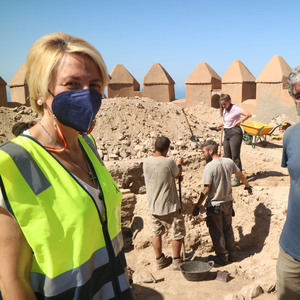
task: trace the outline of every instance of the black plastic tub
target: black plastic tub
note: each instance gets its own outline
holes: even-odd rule
[[[180,265],[180,269],[183,275],[187,280],[192,281],[199,281],[206,280],[210,271],[214,265],[214,261],[203,262],[201,261],[190,261]]]

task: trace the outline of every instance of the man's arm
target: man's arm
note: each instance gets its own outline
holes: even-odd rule
[[[0,207],[0,282],[0,288],[3,300],[37,300],[30,284],[30,273],[32,261],[32,251],[24,237],[19,226],[15,220],[4,208]]]
[[[210,185],[204,185],[202,188],[200,196],[198,202],[195,204],[199,207],[200,207],[206,198],[208,194],[210,189]]]
[[[250,118],[251,117],[253,116],[249,113],[247,112],[242,112],[241,114],[242,118],[236,123],[236,126],[240,126],[240,124],[244,122]]]
[[[210,185],[204,185],[202,188],[198,202],[194,205],[193,212],[192,211],[193,216],[197,216],[199,214],[200,210],[200,208],[202,204],[206,198],[208,194],[210,189]],[[203,212],[204,211],[200,212],[203,213]]]
[[[243,182],[244,186],[245,184],[245,189],[247,189],[249,194],[252,194],[252,188],[249,184],[246,178],[241,171],[238,172],[234,174]]]
[[[174,178],[182,180],[182,158],[179,158],[177,161],[177,166],[179,170],[178,175]]]

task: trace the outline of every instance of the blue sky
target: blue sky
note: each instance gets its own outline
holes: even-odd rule
[[[290,66],[294,67],[300,63],[298,32],[298,18],[300,1],[268,1],[242,1],[162,0],[123,0],[118,1],[110,0],[85,1],[71,0],[58,1],[34,0],[2,0],[1,4],[0,17],[0,76],[8,83],[26,58],[27,51],[34,41],[45,34],[60,31],[69,33],[85,39],[94,45],[102,55],[110,73],[116,64],[123,64],[142,85],[143,78],[154,62],[158,62],[166,69],[175,81],[176,98],[184,97],[184,82],[200,62],[207,62],[221,77],[234,59],[240,59],[256,78],[273,55],[281,55]]]

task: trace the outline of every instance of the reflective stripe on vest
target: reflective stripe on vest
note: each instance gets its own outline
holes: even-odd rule
[[[107,295],[115,294],[111,284],[112,276],[118,276],[121,292],[128,290],[128,283],[124,284],[123,278],[124,270],[120,262],[125,266],[125,259],[123,259],[121,230],[120,211],[121,193],[104,165],[100,164],[94,149],[87,144],[89,137],[78,137],[91,162],[99,180],[105,201],[109,234],[115,254],[113,258],[108,254],[98,211],[91,197],[77,181],[55,158],[33,139],[25,136],[20,136],[10,142],[0,147],[0,173],[8,200],[15,216],[30,246],[34,252],[31,279],[35,292],[53,298],[64,295],[62,299],[75,299],[73,295],[82,295],[78,299],[92,299],[96,294]],[[102,280],[104,268],[108,277]],[[100,280],[103,285],[94,284]],[[90,290],[88,286],[92,287],[92,295]],[[111,265],[115,266],[113,272]]]
[[[31,188],[35,194],[38,194],[49,187],[50,183],[41,171],[34,160],[32,160],[30,154],[22,147],[12,142],[8,142],[1,147],[1,150],[9,154],[18,168],[22,174],[27,183]]]

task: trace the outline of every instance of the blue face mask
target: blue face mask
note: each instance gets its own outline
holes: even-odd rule
[[[83,133],[87,133],[96,115],[99,110],[101,105],[102,95],[95,91],[90,89],[82,89],[80,90],[75,90],[67,91],[57,94],[54,98],[52,105],[52,111],[56,118],[63,124]]]

